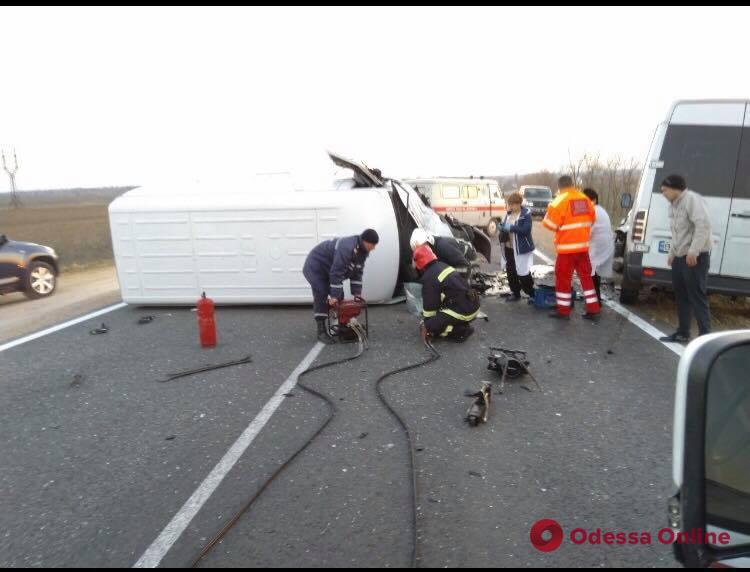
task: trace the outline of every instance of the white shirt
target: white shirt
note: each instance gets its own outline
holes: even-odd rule
[[[614,257],[614,238],[612,230],[610,217],[605,209],[599,205],[596,205],[596,221],[592,229],[590,242],[591,244],[589,251],[593,272],[602,277],[612,277],[612,264]]]

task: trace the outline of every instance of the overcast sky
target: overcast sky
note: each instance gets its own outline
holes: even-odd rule
[[[221,8],[217,9],[89,8],[0,8],[0,147],[19,151],[18,185],[25,189],[138,184],[175,180],[241,180],[259,171],[327,168],[325,148],[362,160],[392,176],[519,173],[560,166],[571,152],[591,151],[644,159],[656,124],[663,119],[672,101],[681,98],[744,98],[750,96],[747,37],[750,10],[715,8],[555,8],[386,9],[382,8]],[[0,190],[8,189],[7,177],[2,176]]]

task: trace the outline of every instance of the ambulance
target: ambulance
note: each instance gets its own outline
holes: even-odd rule
[[[448,215],[463,223],[482,229],[488,236],[493,237],[497,234],[498,226],[505,216],[507,211],[506,204],[497,180],[480,177],[464,179],[455,178],[415,179],[406,180],[429,204],[434,211],[441,215]]]

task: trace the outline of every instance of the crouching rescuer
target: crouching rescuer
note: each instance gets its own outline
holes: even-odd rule
[[[367,229],[360,235],[328,240],[315,247],[307,256],[303,270],[303,274],[312,287],[314,302],[314,317],[317,324],[317,332],[318,340],[326,344],[336,343],[326,326],[330,306],[335,308],[344,297],[344,280],[350,280],[351,293],[355,297],[361,297],[363,285],[362,281],[365,263],[370,252],[375,249],[379,241],[378,233],[372,229]]]
[[[440,261],[428,245],[423,245],[414,251],[415,266],[421,277],[424,310],[422,330],[423,335],[460,342],[465,341],[474,331],[471,323],[478,315],[480,306],[478,293],[469,287],[465,279],[452,266]]]

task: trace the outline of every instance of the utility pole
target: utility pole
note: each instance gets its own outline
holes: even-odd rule
[[[16,176],[19,166],[15,149],[13,155],[14,162],[14,166],[12,170],[8,168],[4,151],[2,153],[2,160],[3,168],[9,176],[11,197],[10,203],[12,208],[18,208],[22,205],[17,193]]]

